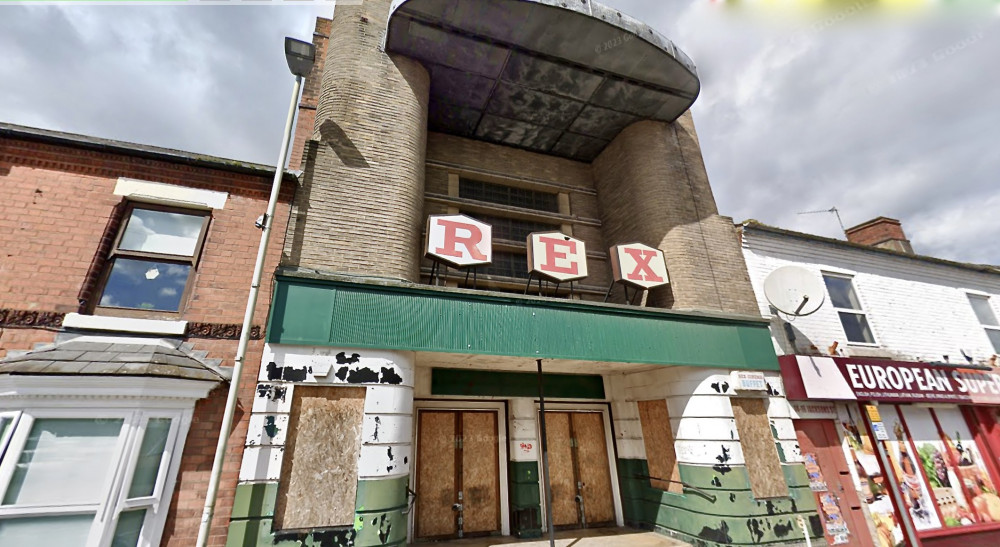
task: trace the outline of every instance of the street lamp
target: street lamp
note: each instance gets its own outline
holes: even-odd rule
[[[275,212],[292,134],[294,119],[303,79],[311,72],[315,58],[315,46],[310,43],[285,37],[285,56],[291,73],[296,77],[268,205],[266,213],[255,224],[262,229],[261,239],[237,351],[224,414],[221,426],[197,541],[197,547],[206,547],[214,511],[228,443],[229,431],[232,425],[238,398],[238,390],[253,320],[273,218]]]

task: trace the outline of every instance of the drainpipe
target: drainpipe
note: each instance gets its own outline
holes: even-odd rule
[[[221,426],[197,541],[197,547],[206,547],[217,498],[219,485],[228,444],[228,439],[237,406],[239,383],[241,378],[263,271],[264,263],[282,180],[292,134],[294,119],[303,77],[297,75],[286,122],[285,129],[266,214],[261,221],[262,233],[249,296],[234,364],[233,373]]]
[[[555,547],[554,529],[554,525],[552,517],[552,495],[550,482],[548,452],[545,411],[544,402],[544,394],[542,364],[542,359],[537,360],[540,419],[541,446],[543,470],[543,483],[545,488],[547,513],[546,518],[550,547]]]

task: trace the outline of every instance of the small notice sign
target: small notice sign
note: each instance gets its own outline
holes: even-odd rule
[[[882,422],[872,422],[872,428],[875,434],[876,440],[888,441],[889,439],[887,430]]]
[[[866,405],[865,407],[870,421],[875,422],[882,422],[879,412],[878,407],[874,405]]]

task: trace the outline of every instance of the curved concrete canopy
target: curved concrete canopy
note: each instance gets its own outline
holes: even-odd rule
[[[673,121],[693,104],[701,88],[694,63],[674,44],[648,26],[617,11],[587,0],[394,0],[391,9],[386,44],[387,52],[401,54],[424,63],[431,75],[430,129],[588,162],[593,160],[625,127],[641,120]]]

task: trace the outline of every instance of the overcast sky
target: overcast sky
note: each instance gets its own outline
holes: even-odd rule
[[[605,0],[609,4],[657,28],[691,56],[699,67],[704,89],[693,110],[710,177],[722,213],[739,221],[751,218],[784,228],[842,238],[835,215],[796,213],[838,208],[847,227],[881,215],[899,218],[918,253],[969,262],[1000,264],[1000,1],[974,14],[880,17],[863,0],[826,15],[775,21],[774,14],[738,15],[709,0]],[[269,164],[275,162],[292,81],[283,60],[282,39],[288,35],[310,40],[316,15],[330,16],[329,4],[303,7],[154,6],[42,6],[8,5],[0,7],[0,117],[2,121],[179,149]]]

